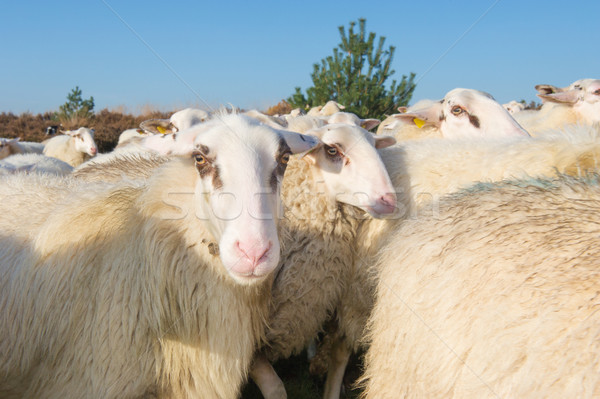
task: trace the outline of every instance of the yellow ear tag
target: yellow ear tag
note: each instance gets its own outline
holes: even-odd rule
[[[160,134],[166,134],[166,132],[167,130],[161,126],[157,126],[157,129]]]
[[[414,118],[413,121],[415,125],[419,128],[421,128],[425,125],[426,121],[423,120],[418,118]]]

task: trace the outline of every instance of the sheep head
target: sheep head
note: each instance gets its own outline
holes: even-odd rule
[[[332,124],[308,131],[307,133],[318,137],[322,143],[303,156],[305,160],[315,165],[314,172],[319,173],[325,185],[328,195],[338,201],[359,207],[375,217],[380,217],[394,212],[396,208],[396,194],[382,160],[377,150],[394,144],[396,139],[386,136],[377,136],[360,127],[344,124]]]
[[[16,145],[20,139],[20,138],[9,139],[1,138],[0,139],[0,160],[5,158],[13,154],[13,149],[12,151],[11,146]]]
[[[432,104],[424,108],[411,111],[404,114],[399,114],[395,117],[407,121],[412,120],[417,126],[432,125],[439,128],[443,137],[447,138],[478,137],[525,136],[530,136],[491,95],[475,90],[458,88],[448,92],[440,102]]]
[[[92,157],[97,154],[97,148],[96,144],[94,140],[94,136],[95,130],[87,128],[81,127],[78,130],[69,131],[63,133],[73,138],[76,150],[80,152],[85,153]]]
[[[200,109],[191,108],[187,108],[171,114],[170,119],[152,119],[144,121],[139,125],[141,129],[148,133],[157,134],[168,134],[177,132],[188,128],[197,124],[202,123],[208,120],[210,116],[208,112]]]
[[[185,158],[194,166],[196,183],[193,195],[194,214],[218,244],[220,258],[229,275],[238,283],[250,284],[263,280],[278,265],[280,249],[277,233],[277,220],[281,209],[279,195],[279,189],[290,154],[307,151],[317,144],[318,140],[313,137],[271,128],[243,115],[221,115],[208,122],[200,124],[174,134],[147,137],[142,141],[143,145],[164,155],[174,155]]]
[[[558,103],[569,106],[572,106],[574,111],[587,123],[592,123],[600,121],[600,80],[592,79],[582,79],[574,82],[566,88],[550,93],[537,95],[544,101]]]

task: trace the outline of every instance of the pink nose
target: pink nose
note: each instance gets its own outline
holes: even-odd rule
[[[243,256],[244,260],[248,262],[248,266],[250,266],[252,270],[267,257],[270,250],[273,244],[269,241],[266,246],[262,243],[252,242],[246,242],[242,243],[239,241],[236,242],[236,246]]]
[[[97,148],[91,148],[90,151],[92,155],[95,155],[97,152]]]
[[[389,214],[394,212],[396,208],[396,204],[397,198],[395,194],[391,193],[387,193],[379,198],[377,202],[378,213],[383,214]]]

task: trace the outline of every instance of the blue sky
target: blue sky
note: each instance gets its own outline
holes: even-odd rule
[[[518,1],[508,0],[452,1],[304,1],[300,2],[272,1],[253,2],[232,0],[217,2],[191,1],[172,2],[158,1],[50,1],[4,2],[0,16],[0,32],[3,58],[0,64],[0,112],[41,112],[55,110],[66,101],[66,95],[77,85],[82,89],[84,98],[94,96],[96,109],[125,107],[128,112],[138,113],[146,106],[166,111],[191,106],[210,107],[228,103],[244,108],[265,109],[292,94],[296,85],[305,89],[311,85],[312,65],[330,54],[340,41],[338,27],[362,17],[367,19],[367,30],[386,37],[386,46],[393,45],[396,49],[393,65],[395,79],[414,71],[418,82],[412,102],[425,98],[440,98],[456,86],[488,91],[500,102],[535,99],[534,84],[546,83],[563,86],[581,78],[600,78],[600,22],[600,1]]]

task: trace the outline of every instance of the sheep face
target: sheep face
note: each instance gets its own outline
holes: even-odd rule
[[[0,159],[3,159],[7,157],[12,154],[11,153],[10,144],[11,140],[0,138]]]
[[[319,143],[315,138],[290,132],[278,131],[242,115],[226,115],[172,135],[155,136],[145,139],[143,145],[157,150],[163,154],[190,155],[195,163],[197,179],[194,195],[195,214],[218,243],[220,259],[229,274],[237,283],[250,284],[263,280],[278,265],[280,249],[277,233],[277,220],[280,212],[279,189],[289,156],[293,153],[306,151]]]
[[[404,120],[412,120],[417,126],[427,124],[438,126],[444,138],[487,137],[518,136],[530,136],[527,132],[519,125],[505,109],[488,94],[475,90],[458,88],[447,93],[444,99],[425,108],[398,115],[397,117]]]
[[[566,88],[553,92],[545,94],[537,94],[542,100],[572,106],[574,111],[587,123],[592,123],[600,121],[600,87],[600,80],[588,79],[582,79],[573,83]]]
[[[396,208],[396,195],[388,174],[377,150],[395,144],[395,139],[387,136],[377,136],[357,126],[352,126],[344,124],[332,124],[306,132],[319,138],[323,143],[311,151],[303,158],[317,166],[316,170],[320,173],[328,194],[338,201],[359,207],[375,217],[380,217],[394,212]]]
[[[97,154],[97,148],[96,144],[94,140],[94,129],[90,129],[82,127],[76,130],[64,132],[65,134],[70,136],[73,138],[76,150],[82,153],[85,153],[92,157]]]

